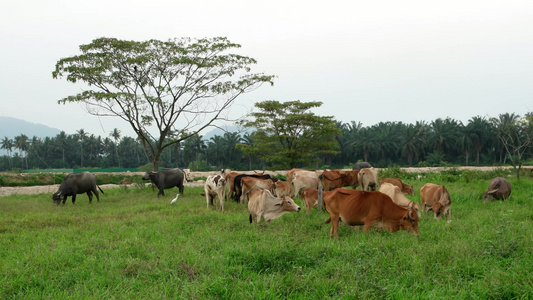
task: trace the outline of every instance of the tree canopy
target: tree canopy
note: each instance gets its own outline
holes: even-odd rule
[[[153,163],[156,170],[163,149],[195,135],[218,120],[228,119],[227,112],[237,97],[258,87],[265,82],[273,84],[274,76],[260,73],[251,73],[251,65],[257,63],[255,59],[240,55],[225,53],[230,49],[241,48],[239,44],[232,43],[224,36],[204,39],[183,38],[166,41],[153,40],[145,41],[128,41],[111,38],[101,38],[93,40],[90,44],[79,46],[82,54],[61,59],[56,64],[53,78],[65,77],[69,81],[75,83],[80,81],[88,84],[88,89],[78,94],[61,99],[58,103],[78,102],[87,104],[87,111],[94,115],[119,117],[128,122],[137,135],[147,156]]]
[[[252,128],[256,130],[251,136],[253,144],[240,144],[239,148],[248,156],[258,156],[264,161],[272,163],[274,169],[289,169],[300,165],[311,166],[320,160],[320,155],[334,155],[339,153],[336,137],[340,132],[333,117],[328,116],[324,117],[315,115],[310,109],[321,106],[323,102],[308,102],[292,101],[281,103],[277,101],[271,100],[254,104],[261,111],[252,113],[250,119],[242,122],[245,127]]]

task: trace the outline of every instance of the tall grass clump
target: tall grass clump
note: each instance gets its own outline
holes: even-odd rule
[[[330,225],[323,224],[330,214],[313,209],[307,216],[304,212],[288,214],[267,223],[249,224],[247,206],[230,200],[225,203],[225,213],[207,206],[202,187],[186,187],[184,193],[173,206],[170,202],[177,192],[176,188],[165,191],[166,196],[158,198],[150,188],[119,188],[106,190],[100,201],[89,204],[86,195],[78,195],[75,206],[69,201],[63,206],[54,206],[49,194],[5,196],[0,198],[0,299],[55,299],[64,298],[87,299],[214,299],[218,298],[231,299],[373,299],[377,298],[410,299],[531,299],[533,295],[533,181],[524,177],[519,181],[510,176],[513,191],[508,201],[483,202],[480,195],[488,188],[488,180],[461,176],[456,181],[448,181],[440,174],[430,177],[403,180],[415,186],[415,195],[410,200],[419,201],[419,188],[428,182],[446,185],[452,197],[452,221],[433,219],[433,213],[423,214],[419,223],[420,235],[419,239],[403,231],[392,233],[374,230],[365,235],[361,229],[340,224],[338,239],[329,239]]]

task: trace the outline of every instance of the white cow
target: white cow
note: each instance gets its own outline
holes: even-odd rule
[[[384,182],[379,186],[379,191],[387,195],[391,198],[394,203],[401,207],[408,209],[414,209],[417,213],[420,218],[421,216],[421,207],[419,203],[412,201],[406,197],[404,195],[399,187],[390,183]]]
[[[221,209],[224,213],[224,200],[226,181],[221,175],[211,175],[207,177],[204,186],[205,195],[208,208],[210,204],[214,206],[214,201],[218,198],[219,204],[220,202]]]
[[[248,208],[250,214],[249,219],[252,224],[254,216],[258,224],[262,218],[270,225],[270,220],[278,218],[287,213],[294,212],[299,212],[301,208],[288,196],[281,198],[274,197],[270,191],[257,188],[253,188],[248,195],[249,199]]]

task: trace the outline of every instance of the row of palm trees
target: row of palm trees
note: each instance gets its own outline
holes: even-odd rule
[[[336,123],[342,133],[337,137],[340,154],[321,157],[321,162],[313,168],[345,168],[357,161],[368,161],[379,168],[394,165],[408,166],[421,165],[438,165],[444,162],[465,165],[490,165],[507,163],[508,156],[504,146],[498,136],[498,131],[507,124],[512,124],[521,119],[520,115],[505,113],[496,118],[473,117],[466,124],[450,118],[435,120],[431,122],[418,121],[412,125],[399,122],[381,122],[373,126],[363,127],[360,122]],[[95,136],[81,129],[74,134],[59,133],[56,137],[30,138],[23,134],[11,139],[5,137],[0,141],[2,149],[7,150],[7,155],[0,157],[0,170],[43,168],[72,168],[95,167],[108,168],[112,167],[135,168],[149,163],[138,140],[126,136],[122,137],[119,130],[115,129],[106,137]],[[211,170],[223,168],[230,168],[243,170],[268,168],[268,164],[253,157],[246,157],[235,145],[240,144],[253,144],[252,135],[235,132],[228,132],[221,135],[217,135],[207,140],[198,135],[165,149],[161,158],[161,166],[189,168],[196,170]],[[524,159],[533,158],[531,144]]]

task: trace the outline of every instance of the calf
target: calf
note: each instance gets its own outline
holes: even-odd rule
[[[420,202],[422,209],[426,212],[433,210],[435,219],[439,218],[441,214],[444,215],[448,214],[448,222],[451,218],[451,198],[446,188],[442,185],[438,185],[431,183],[427,183],[421,188],[420,193]]]
[[[207,177],[204,186],[205,195],[208,209],[210,205],[214,205],[217,198],[221,208],[222,212],[224,212],[224,198],[226,182],[222,175],[211,175]]]
[[[419,203],[412,201],[406,197],[404,195],[398,186],[396,186],[390,183],[385,182],[380,185],[379,191],[389,196],[395,204],[407,209],[413,209],[417,212],[419,219],[421,216],[421,208]]]
[[[337,189],[324,196],[323,200],[327,210],[330,215],[329,219],[324,222],[326,224],[331,222],[330,237],[338,237],[338,232],[339,220],[351,226],[359,226],[364,225],[364,231],[369,232],[372,227],[384,228],[390,232],[394,232],[400,230],[405,230],[418,236],[418,216],[413,209],[405,209],[395,204],[389,196],[380,192],[368,192],[349,189]]]
[[[499,199],[503,200],[508,199],[511,193],[511,186],[508,180],[502,177],[496,177],[490,180],[488,191],[483,193],[483,200],[488,201],[495,199]]]
[[[250,214],[249,219],[250,223],[252,223],[254,217],[259,224],[261,218],[263,218],[269,225],[271,220],[281,217],[284,214],[292,212],[299,212],[301,208],[297,205],[294,202],[290,197],[286,196],[282,198],[274,197],[270,191],[258,188],[254,188],[249,193],[248,209]]]
[[[290,196],[290,183],[286,181],[282,181],[278,180],[278,181],[274,183],[274,188],[275,196],[277,197]]]
[[[314,189],[312,188],[310,189],[306,189],[301,191],[300,195],[305,206],[306,211],[305,213],[306,215],[310,213],[312,209],[312,207],[314,207],[318,206],[318,198],[319,194],[318,189]],[[324,190],[323,195],[327,195],[331,191],[325,191]]]
[[[412,185],[408,185],[403,183],[400,178],[382,178],[379,183],[380,183],[381,186],[384,183],[389,183],[395,186],[399,187],[402,193],[405,194],[412,196],[414,195],[414,189]]]

